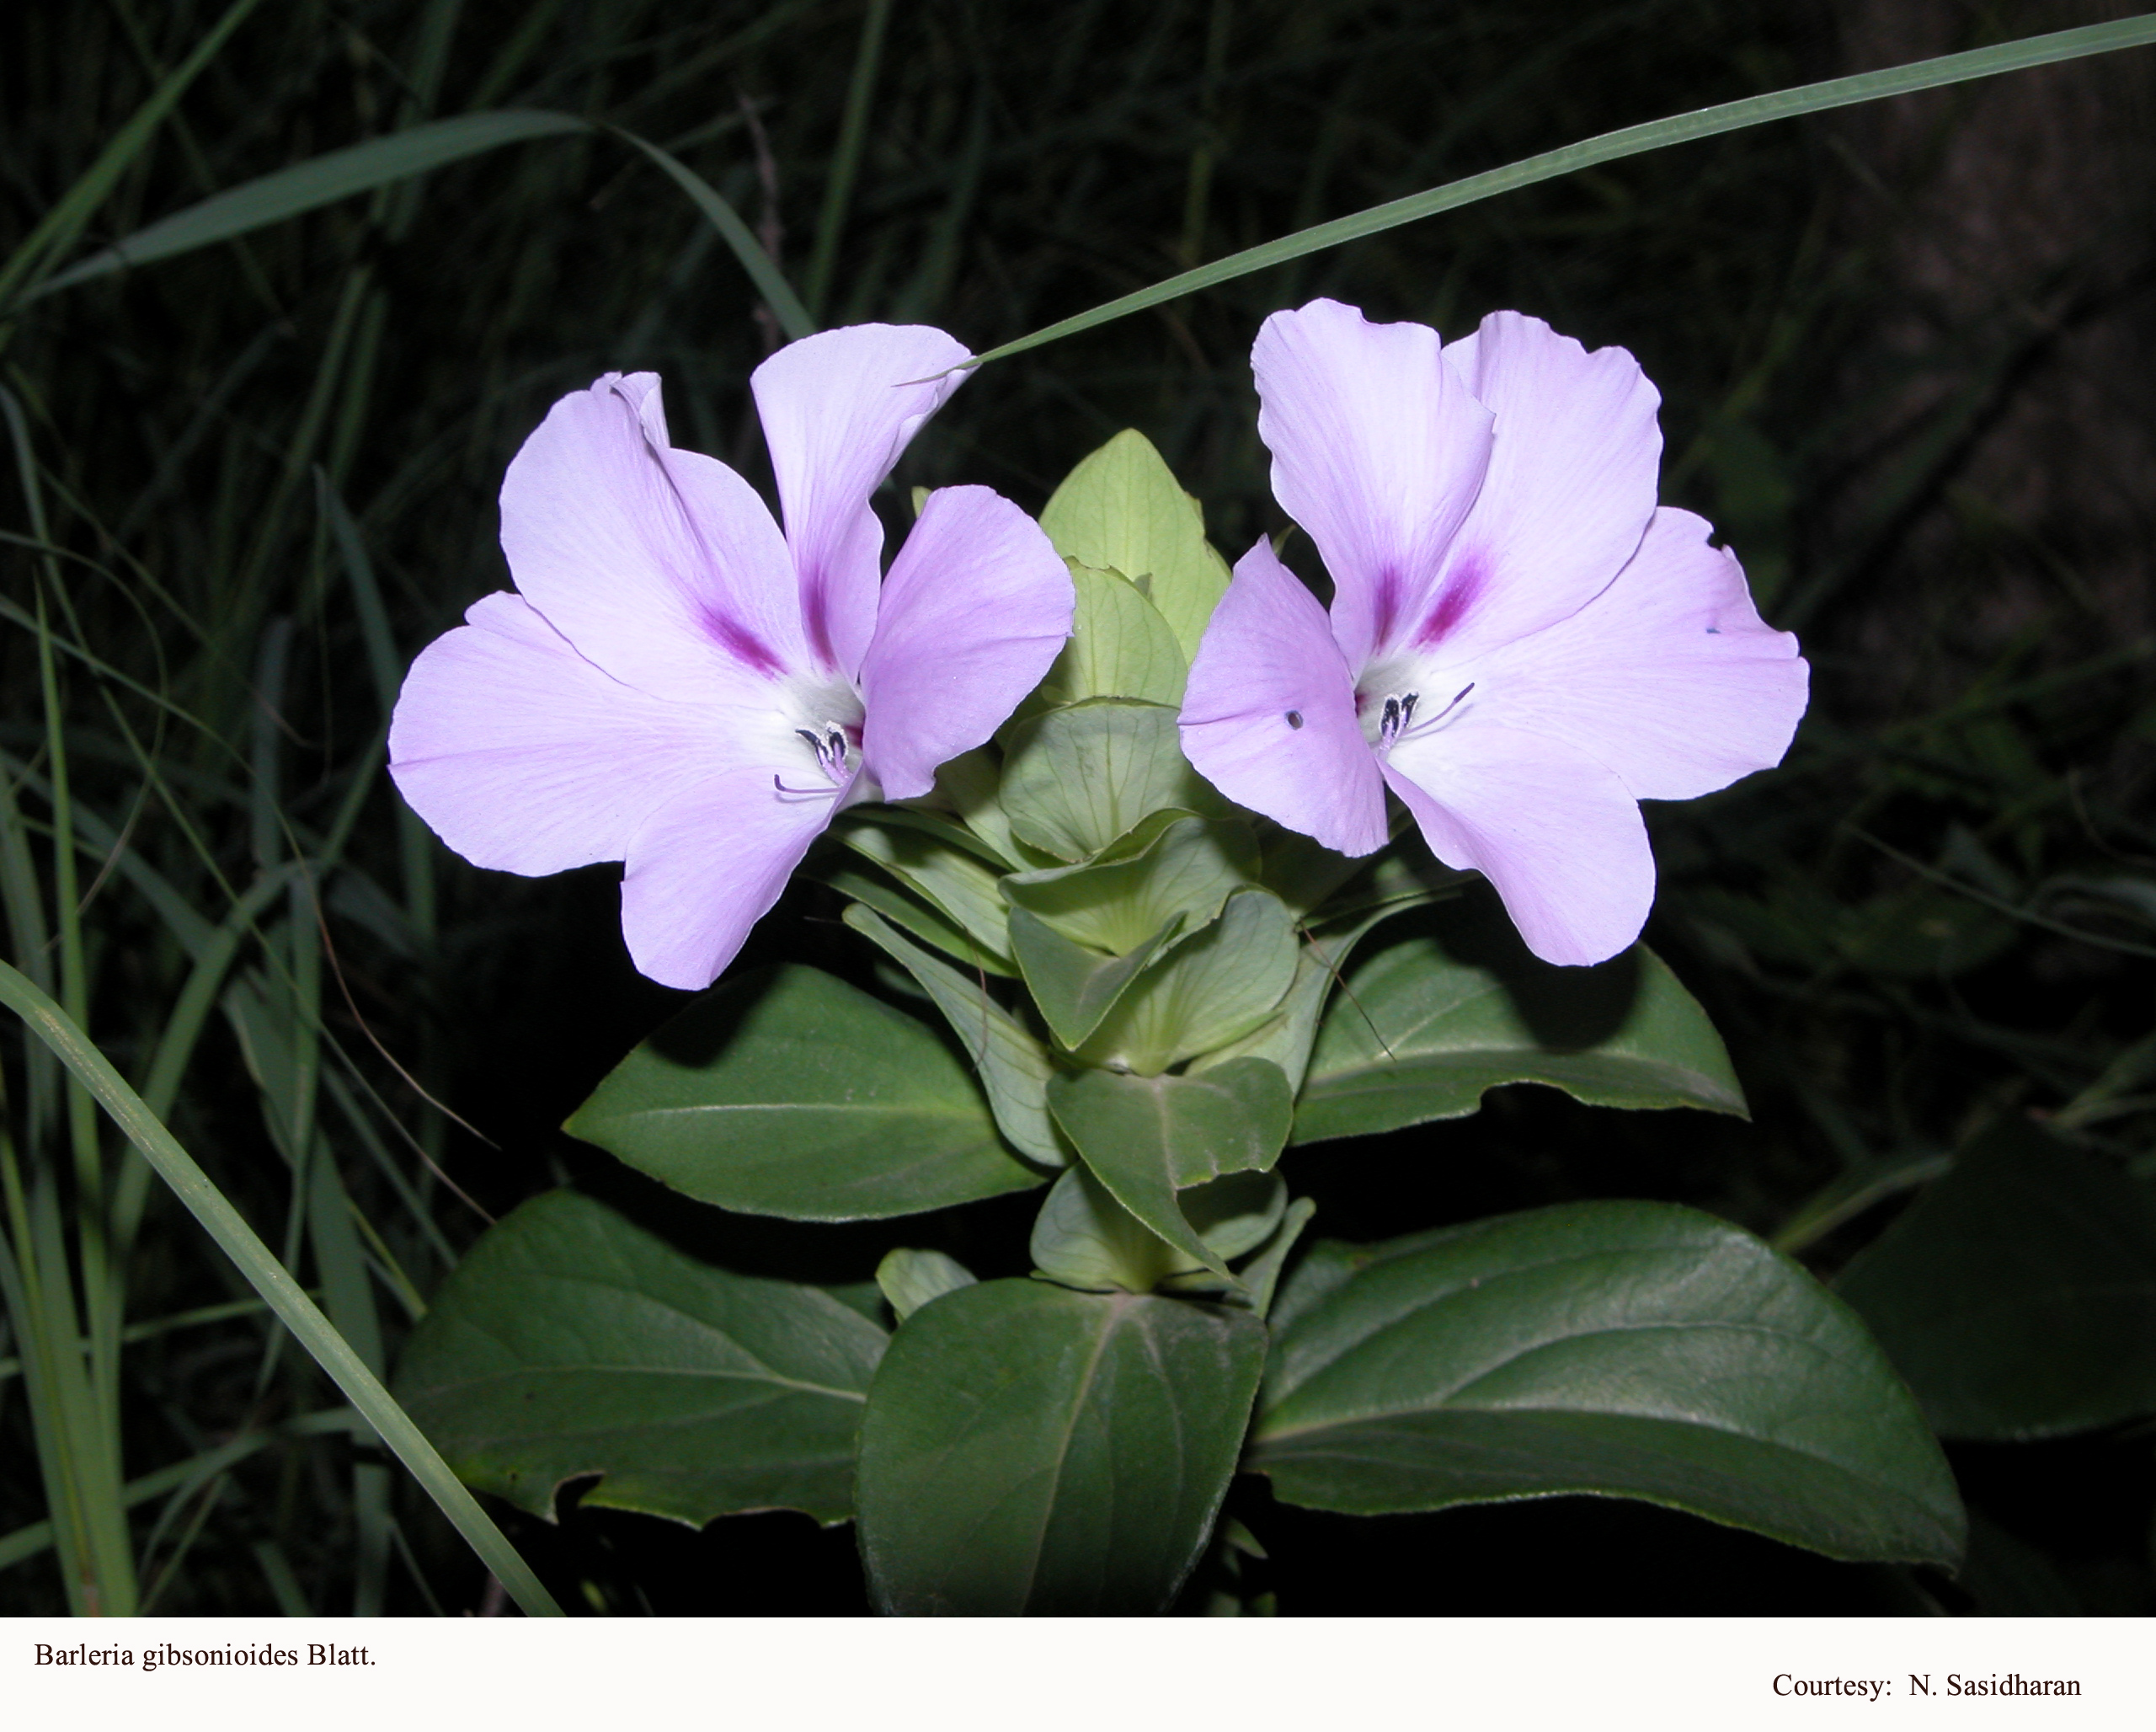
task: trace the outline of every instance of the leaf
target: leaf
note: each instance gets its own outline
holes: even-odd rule
[[[803,871],[854,901],[864,904],[895,925],[944,952],[967,968],[1006,979],[1015,976],[1015,965],[980,949],[964,932],[924,900],[876,874],[845,865],[812,864]]]
[[[1153,813],[1169,809],[1217,814],[1221,802],[1182,758],[1174,708],[1118,699],[1095,699],[1047,713],[1017,724],[1010,733],[1000,800],[1014,837],[1059,860],[1088,860]]]
[[[1292,919],[1283,906],[1267,892],[1252,889],[1230,896],[1217,922],[1178,943],[1122,992],[1078,1053],[1086,1062],[1155,1075],[1197,1055],[1208,1053],[1249,1035],[1275,1014],[1295,979],[1299,957]]]
[[[1315,1202],[1302,1197],[1289,1204],[1269,1244],[1241,1270],[1240,1278],[1252,1311],[1263,1318],[1271,1309],[1278,1283],[1288,1257],[1316,1211]]]
[[[880,1261],[876,1274],[876,1285],[901,1323],[925,1304],[947,1292],[975,1283],[977,1278],[953,1259],[938,1251],[895,1248]]]
[[[1089,1168],[1122,1205],[1167,1243],[1218,1275],[1228,1276],[1225,1258],[1207,1247],[1177,1203],[1177,1192],[1230,1173],[1269,1169],[1283,1147],[1292,1117],[1292,1099],[1278,1068],[1260,1059],[1242,1059],[1196,1077],[1140,1077],[1100,1069],[1055,1076],[1049,1083],[1048,1101],[1057,1121]]]
[[[1173,632],[1186,663],[1195,655],[1203,629],[1230,580],[1227,564],[1206,541],[1199,503],[1183,491],[1150,442],[1136,430],[1125,430],[1080,462],[1064,480],[1041,513],[1040,525],[1065,559],[1097,569],[1118,572],[1139,589]]]
[[[1068,1157],[1048,1112],[1045,1089],[1054,1066],[1043,1043],[987,993],[984,982],[967,979],[900,936],[875,914],[857,904],[845,911],[844,922],[877,944],[909,972],[932,999],[975,1069],[1001,1135],[1024,1156],[1054,1168],[1066,1165]]]
[[[1227,896],[1257,876],[1257,839],[1246,822],[1206,820],[1187,813],[1164,811],[1151,815],[1103,850],[1091,863],[1012,874],[1001,879],[1001,894],[1009,905],[1024,908],[1075,943],[1118,956],[1132,951],[1180,915],[1193,930],[1217,918]]]
[[[1022,907],[1014,907],[1010,913],[1010,932],[1020,968],[1035,1003],[1056,1038],[1065,1048],[1076,1048],[1086,1040],[1162,947],[1179,935],[1183,921],[1177,915],[1127,955],[1110,958],[1075,944]]]
[[[1293,1093],[1301,1090],[1325,1000],[1356,945],[1375,926],[1410,904],[1394,904],[1366,913],[1332,932],[1306,933],[1298,954],[1293,981],[1278,1010],[1249,1034],[1193,1060],[1188,1071],[1195,1075],[1238,1057],[1262,1057],[1280,1066]]]
[[[967,831],[990,847],[999,857],[1001,868],[1023,863],[1001,805],[1001,764],[991,749],[981,746],[947,761],[937,771],[935,793],[957,811]]]
[[[2156,1203],[2145,1187],[2021,1121],[2008,1120],[1978,1140],[1843,1272],[1837,1290],[1866,1320],[1942,1435],[2005,1441],[2057,1435],[2156,1413]]]
[[[1086,1291],[1150,1291],[1204,1268],[1198,1259],[1176,1250],[1123,1207],[1081,1163],[1070,1168],[1052,1187],[1033,1228],[1028,1247],[1038,1274],[1057,1282]],[[1243,1172],[1186,1190],[1177,1200],[1182,1213],[1206,1248],[1224,1262],[1247,1254],[1275,1235],[1286,1211],[1285,1184],[1272,1175]]]
[[[979,1089],[942,1040],[921,1023],[816,969],[792,965],[736,976],[697,1000],[629,1054],[568,1120],[568,1131],[697,1200],[747,1213],[825,1221],[890,1217],[939,1208],[1038,1184],[1041,1176],[1006,1152]]]
[[[1908,1392],[1855,1316],[1799,1268],[1742,1231],[1698,1212],[1657,1203],[1588,1203],[1549,1208],[1362,1248],[1322,1244],[1289,1281],[1274,1313],[1274,1344],[1248,1466],[1272,1475],[1277,1496],[1299,1505],[1359,1514],[1432,1510],[1460,1504],[1570,1494],[1636,1497],[1844,1558],[1955,1564],[1965,1527],[1951,1473]]]
[[[1166,620],[1139,588],[1117,570],[1102,570],[1072,559],[1067,561],[1076,591],[1072,635],[1021,714],[1103,697],[1137,699],[1176,708],[1182,703],[1187,668],[1187,654]]]
[[[851,1514],[854,1446],[867,1388],[888,1338],[875,1324],[821,1289],[735,1275],[698,1261],[589,1197],[558,1190],[528,1201],[484,1235],[448,1280],[406,1348],[396,1387],[413,1414],[466,1481],[552,1521],[557,1489],[572,1478],[603,1475],[584,1501],[700,1525],[723,1514],[794,1508],[830,1524]]]
[[[837,839],[899,880],[961,930],[994,971],[1008,976],[1014,970],[1004,902],[998,887],[998,874],[973,854],[912,826],[854,821],[835,828]]]
[[[862,1553],[873,1598],[887,1613],[947,1615],[1151,1613],[1166,1608],[1198,1557],[1233,1470],[1264,1355],[1264,1327],[1250,1313],[1156,1296],[1083,1294],[1039,1281],[999,1280],[966,1288],[926,1306],[899,1329],[873,1385],[862,1435],[858,1494]]]
[[[1405,921],[1350,970],[1322,1020],[1299,1103],[1294,1141],[1302,1144],[1473,1114],[1485,1090],[1505,1082],[1541,1082],[1591,1104],[1633,1108],[1692,1107],[1745,1116],[1743,1097],[1721,1042],[1703,1010],[1654,954],[1638,945],[1596,968],[1562,968],[1540,962],[1524,949],[1490,892],[1483,890]]]

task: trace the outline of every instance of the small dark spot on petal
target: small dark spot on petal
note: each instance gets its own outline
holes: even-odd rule
[[[1291,730],[1299,730],[1305,725],[1305,719],[1299,710],[1291,709],[1285,713],[1285,719]]]

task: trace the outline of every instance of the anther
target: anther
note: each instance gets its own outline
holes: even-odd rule
[[[1285,719],[1291,730],[1300,730],[1305,724],[1305,719],[1299,710],[1289,709],[1285,714]]]

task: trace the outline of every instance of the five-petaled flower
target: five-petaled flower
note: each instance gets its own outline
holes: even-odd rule
[[[868,501],[915,431],[956,388],[968,350],[933,328],[869,325],[830,331],[788,345],[752,376],[784,516],[784,531],[742,478],[715,459],[671,447],[654,374],[611,375],[557,403],[510,464],[502,490],[502,543],[518,592],[485,596],[410,669],[390,729],[391,770],[403,796],[451,847],[478,865],[535,876],[604,859],[625,861],[622,916],[629,952],[642,972],[667,985],[700,989],[718,976],[838,809],[862,799],[924,795],[941,763],[983,742],[1042,677],[1070,632],[1074,591],[1066,569],[1036,524],[987,488],[959,486],[931,494],[886,576],[880,569],[882,528]]]
[[[1592,351],[1517,313],[1492,313],[1476,334],[1445,347],[1428,326],[1368,323],[1355,309],[1322,299],[1267,320],[1252,353],[1276,498],[1315,544],[1334,585],[1330,615],[1261,540],[1242,559],[1193,659],[1181,720],[1187,756],[1227,796],[1342,853],[1361,856],[1386,842],[1389,786],[1446,864],[1483,872],[1534,954],[1556,964],[1593,964],[1634,940],[1652,903],[1655,869],[1637,801],[1694,798],[1780,761],[1806,705],[1808,673],[1793,637],[1763,625],[1733,554],[1709,545],[1710,525],[1685,511],[1657,507],[1658,395],[1624,350]]]

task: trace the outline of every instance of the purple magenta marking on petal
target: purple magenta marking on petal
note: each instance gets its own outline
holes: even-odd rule
[[[782,672],[782,664],[769,648],[746,627],[707,604],[701,608],[702,627],[717,644],[739,664],[766,676]]]
[[[1417,639],[1417,647],[1427,649],[1437,644],[1456,628],[1480,597],[1486,581],[1487,566],[1480,552],[1465,555],[1449,575]]]
[[[1401,602],[1404,584],[1397,565],[1389,561],[1380,569],[1374,583],[1372,597],[1373,641],[1374,648],[1389,644]]]
[[[828,585],[825,575],[820,568],[812,572],[803,572],[802,587],[803,622],[810,648],[826,667],[835,667],[838,659],[833,649],[828,617]]]

